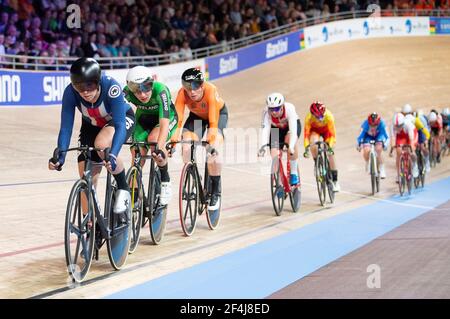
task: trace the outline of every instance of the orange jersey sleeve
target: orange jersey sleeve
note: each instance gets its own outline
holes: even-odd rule
[[[177,114],[178,118],[178,128],[181,129],[182,127],[184,115],[185,105],[186,105],[185,98],[185,91],[182,87],[178,92],[175,104]]]

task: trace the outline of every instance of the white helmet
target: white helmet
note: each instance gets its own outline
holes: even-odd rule
[[[282,94],[278,93],[273,93],[269,95],[266,100],[266,104],[268,108],[277,108],[283,105],[284,105],[285,101],[284,97]]]
[[[410,104],[405,104],[402,109],[402,113],[405,114],[407,114],[412,113],[412,108]]]
[[[138,90],[143,92],[147,92],[151,91],[153,84],[153,75],[150,69],[144,66],[136,66],[128,71],[126,79],[128,88],[134,93]]]
[[[429,122],[433,122],[437,121],[437,114],[435,112],[431,112],[429,115],[428,120],[429,118]]]
[[[448,117],[450,114],[450,110],[447,106],[447,108],[444,108],[442,111],[442,113],[443,115]]]
[[[394,126],[398,127],[402,127],[405,123],[405,117],[402,113],[398,113],[395,115],[394,122]]]

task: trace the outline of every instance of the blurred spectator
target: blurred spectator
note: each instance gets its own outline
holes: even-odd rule
[[[97,47],[100,57],[111,57],[112,55],[110,51],[107,46],[106,38],[104,34],[100,33],[98,36],[98,43]]]
[[[28,58],[27,57],[28,53],[25,51],[19,51],[17,54],[19,57],[16,58],[15,61],[17,63],[15,66],[16,69],[29,69],[32,67],[24,65],[25,64],[28,62]]]
[[[34,13],[33,0],[19,0],[19,9],[18,7],[19,19],[21,20],[25,20],[32,16]]]
[[[133,56],[141,56],[145,54],[145,50],[144,47],[141,42],[139,37],[134,37],[131,42],[130,51],[130,55]]]
[[[92,32],[89,36],[89,41],[84,48],[85,56],[90,57],[92,57],[96,59],[100,57],[98,50],[97,41],[97,37],[96,33]]]
[[[184,61],[192,60],[193,57],[191,48],[189,46],[189,42],[185,40],[185,42],[184,40],[182,46],[180,49],[180,58],[183,62]]]
[[[119,56],[126,57],[131,55],[130,52],[130,42],[128,38],[127,37],[123,37],[121,41],[121,44],[118,49]]]
[[[0,66],[2,66],[2,62],[6,61],[5,60],[4,56],[2,56],[6,53],[5,48],[5,44],[4,46],[5,39],[4,34],[0,33]]]
[[[0,16],[0,34],[4,34],[5,31],[7,27],[9,19],[9,14],[6,12],[2,12]]]
[[[105,29],[105,33],[111,36],[114,36],[118,34],[120,30],[119,26],[116,21],[116,15],[113,13],[109,13],[108,18],[108,22],[106,25]]]
[[[85,55],[83,48],[81,47],[82,43],[82,37],[79,35],[78,35],[73,38],[69,53],[70,56],[80,57],[84,57]]]
[[[170,52],[169,59],[170,63],[176,63],[181,61],[180,49],[179,49],[178,45],[174,44],[170,47]]]
[[[242,17],[240,11],[240,6],[239,2],[235,1],[233,5],[233,9],[231,10],[229,14],[232,22],[236,24],[242,24]]]

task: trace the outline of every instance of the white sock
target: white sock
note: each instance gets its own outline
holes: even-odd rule
[[[291,174],[293,174],[297,175],[297,171],[298,173],[297,168],[298,167],[297,164],[298,166],[297,160],[290,160],[290,168]]]

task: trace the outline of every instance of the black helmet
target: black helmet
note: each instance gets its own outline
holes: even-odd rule
[[[80,58],[73,63],[70,69],[70,77],[72,85],[79,91],[89,90],[93,90],[97,88],[100,82],[101,76],[101,70],[100,66],[96,60],[92,58],[82,57],[84,58]]]
[[[186,70],[182,74],[181,78],[183,87],[190,90],[192,89],[195,90],[199,88],[203,83],[204,81],[204,77],[203,73],[199,70],[195,68],[190,68]]]

